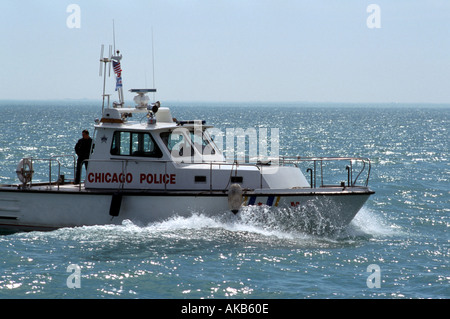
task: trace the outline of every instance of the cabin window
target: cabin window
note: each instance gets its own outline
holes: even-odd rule
[[[215,151],[213,147],[209,141],[206,137],[203,131],[201,135],[197,136],[190,130],[188,138],[180,132],[164,132],[160,134],[162,140],[167,147],[171,154],[176,157],[181,156],[194,156],[194,150],[193,146],[195,146],[198,152],[202,155],[214,155]]]
[[[197,136],[193,133],[195,132],[190,132],[191,141],[196,147],[199,152],[204,155],[212,155],[216,154],[214,149],[205,135],[205,131],[204,133],[203,131],[201,136]]]
[[[162,140],[167,147],[169,151],[171,151],[175,149],[178,150],[180,149],[180,145],[182,145],[186,144],[185,137],[183,134],[172,134],[172,132],[164,132],[160,134],[160,136]]]
[[[194,150],[187,139],[186,140],[185,135],[179,132],[175,133],[171,132],[164,132],[160,134],[161,139],[173,156],[177,157],[190,156],[194,156]]]
[[[146,157],[155,157],[159,158],[162,157],[162,153],[158,146],[152,137],[149,133],[135,132],[117,131],[114,133],[113,140],[111,146],[111,155],[131,156]]]
[[[195,183],[206,183],[206,176],[195,176],[194,179]]]
[[[231,183],[243,183],[243,177],[241,176],[231,176],[230,179]]]

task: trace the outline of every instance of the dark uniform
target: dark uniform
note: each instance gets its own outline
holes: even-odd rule
[[[90,137],[86,138],[82,137],[84,138],[79,139],[75,147],[75,151],[78,156],[77,165],[76,171],[75,184],[79,184],[80,183],[83,161],[89,159],[92,140]],[[87,162],[84,162],[84,163],[87,169]]]

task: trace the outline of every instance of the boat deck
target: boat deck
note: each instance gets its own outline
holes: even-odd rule
[[[176,196],[189,195],[206,195],[227,196],[229,190],[211,190],[207,189],[203,190],[171,190],[149,189],[144,190],[140,189],[121,189],[111,188],[107,189],[103,188],[94,189],[92,188],[86,189],[83,185],[68,183],[58,185],[46,183],[37,183],[23,189],[22,184],[0,185],[0,191],[13,192],[34,192],[57,193],[82,193],[111,194],[119,192],[123,194],[134,195],[172,195]],[[376,193],[365,186],[351,186],[353,187],[343,186],[325,185],[317,188],[306,187],[302,188],[278,189],[243,189],[243,196],[289,196],[334,195],[369,194]]]

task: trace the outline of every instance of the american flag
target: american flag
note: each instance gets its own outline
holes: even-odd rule
[[[121,70],[122,72],[120,62],[117,62],[113,60],[112,63],[113,63],[113,67],[115,74],[116,72],[117,77],[121,77]]]
[[[122,79],[121,77],[117,77],[116,80],[116,87],[115,89],[117,92],[118,88],[122,87]]]

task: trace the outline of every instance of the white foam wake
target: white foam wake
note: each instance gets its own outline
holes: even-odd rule
[[[187,240],[193,239],[216,240],[226,240],[233,237],[242,240],[270,241],[274,239],[279,240],[285,240],[303,243],[330,241],[334,243],[341,241],[351,241],[357,238],[383,237],[397,234],[399,230],[394,226],[388,225],[382,215],[365,208],[359,212],[349,226],[336,232],[316,234],[305,231],[297,227],[298,220],[292,214],[279,212],[273,214],[268,208],[260,207],[252,207],[236,215],[226,212],[220,216],[210,216],[205,213],[193,212],[189,217],[174,216],[166,220],[149,224],[144,226],[136,224],[128,220],[119,225],[86,226],[73,228],[65,228],[48,233],[34,232],[24,236],[53,238],[61,240],[91,241],[114,240],[119,241],[125,238],[145,239],[149,240],[154,239],[173,238]]]
[[[358,213],[347,228],[348,234],[356,236],[361,235],[367,235],[377,237],[383,237],[397,235],[401,233],[401,231],[399,227],[393,224],[389,224],[385,217],[379,213],[370,209],[363,207]]]

